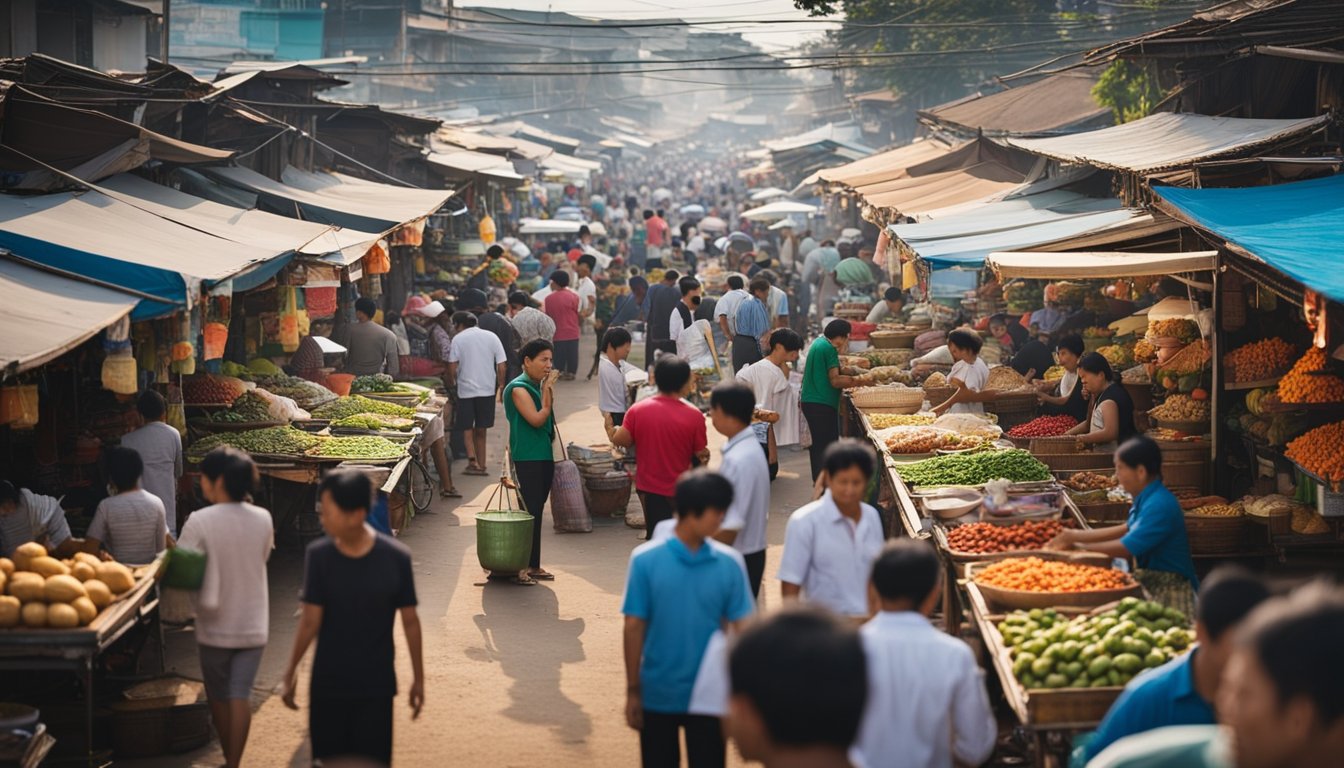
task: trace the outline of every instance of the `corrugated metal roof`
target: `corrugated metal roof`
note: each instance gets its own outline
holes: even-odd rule
[[[1030,139],[1012,138],[1005,140],[1009,145],[1066,162],[1086,164],[1101,168],[1142,173],[1184,167],[1200,161],[1230,156],[1295,139],[1323,127],[1330,119],[1328,115],[1296,120],[1249,119],[1190,114],[1158,113],[1136,121],[1099,130],[1059,137]]]

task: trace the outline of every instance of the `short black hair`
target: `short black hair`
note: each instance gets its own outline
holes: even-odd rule
[[[166,402],[163,396],[157,391],[153,389],[147,389],[137,398],[136,408],[145,421],[149,422],[161,419],[166,411]]]
[[[749,292],[754,295],[761,292],[768,293],[771,286],[770,282],[759,274],[751,280],[749,286]]]
[[[905,538],[889,540],[872,567],[871,580],[879,595],[886,600],[907,600],[917,607],[930,595],[938,583],[941,572],[941,566],[937,553],[927,541]]]
[[[320,484],[318,494],[319,500],[323,493],[330,493],[332,499],[342,512],[351,513],[361,511],[367,512],[371,509],[373,489],[372,483],[366,474],[355,469],[332,470],[325,474]]]
[[[825,451],[823,457],[823,469],[829,476],[850,468],[858,468],[866,477],[871,478],[874,471],[875,458],[872,449],[866,445],[852,438],[845,438],[832,443]]]
[[[508,298],[508,303],[510,306],[523,307],[530,307],[532,304],[530,296],[526,292],[520,291],[513,291]]]
[[[727,285],[730,290],[738,290],[744,288],[744,281],[742,276],[737,274],[731,274],[727,279]]]
[[[223,479],[224,489],[232,501],[243,501],[258,484],[258,475],[256,467],[251,458],[245,453],[230,446],[218,446],[206,454],[200,465],[201,474],[212,481]]]
[[[975,332],[963,329],[958,329],[950,332],[947,337],[947,344],[955,345],[959,348],[969,350],[978,355],[983,346],[983,341],[979,335]]]
[[[691,378],[691,369],[688,361],[684,358],[674,355],[664,355],[657,360],[654,366],[654,381],[659,391],[664,394],[678,394]]]
[[[643,218],[646,220],[652,218],[654,214],[653,210],[645,209],[643,212]]]
[[[1144,435],[1138,435],[1121,444],[1115,454],[1118,459],[1127,466],[1136,469],[1141,467],[1147,470],[1149,477],[1156,477],[1160,475],[1163,461],[1161,448],[1154,440]]]
[[[570,277],[568,273],[562,270],[557,270],[552,273],[550,280],[560,287],[568,287],[570,283]]]
[[[825,338],[830,339],[848,337],[852,331],[852,326],[848,321],[840,319],[836,319],[827,324],[823,331]]]
[[[892,286],[887,288],[884,294],[884,300],[888,302],[900,301],[905,302],[905,297],[901,289],[894,286]]]
[[[674,269],[670,269],[665,271],[662,278],[664,282],[675,283],[681,278],[681,274]]]
[[[1056,344],[1056,348],[1072,352],[1076,356],[1080,357],[1084,354],[1085,346],[1083,339],[1077,334],[1069,334],[1059,339]]]
[[[777,346],[783,346],[785,350],[790,352],[801,350],[803,345],[803,339],[798,333],[788,328],[780,328],[772,332],[768,340],[771,350]]]
[[[1079,362],[1079,368],[1093,374],[1099,374],[1109,381],[1115,381],[1116,377],[1114,370],[1107,359],[1098,352],[1090,352],[1082,356]]]
[[[355,305],[356,312],[363,314],[371,319],[376,315],[378,308],[377,304],[372,298],[366,297],[362,297],[356,300]]]
[[[618,348],[628,344],[632,343],[632,336],[626,328],[622,327],[614,327],[605,331],[602,341],[601,350],[605,351],[612,348]]]
[[[470,312],[464,311],[458,311],[453,314],[451,320],[455,326],[459,326],[465,329],[477,326],[477,319],[475,315]]]
[[[749,627],[735,641],[730,652],[729,667],[733,695],[746,697],[760,714],[772,745],[824,745],[847,750],[856,739],[868,694],[867,665],[864,650],[857,631],[834,616],[816,607],[787,608]]]
[[[727,381],[719,384],[712,389],[710,403],[711,409],[717,408],[726,415],[746,425],[751,423],[755,405],[755,396],[753,390],[745,384],[737,381]]]
[[[699,282],[696,278],[689,276],[680,278],[678,284],[681,295],[685,296],[701,287]]]
[[[677,516],[701,517],[707,510],[725,511],[731,506],[734,496],[734,490],[731,482],[721,474],[702,468],[684,473],[677,481],[674,492],[674,500]]]
[[[120,492],[131,490],[139,483],[144,469],[143,461],[137,450],[124,447],[111,447],[105,454],[105,462],[110,481],[115,488]]]
[[[585,235],[590,235],[591,233],[589,227],[585,224],[586,225],[581,225],[578,231],[578,235],[581,237]]]
[[[486,250],[486,256],[487,256],[493,259],[502,257],[504,254],[504,248],[498,244],[493,244]]]
[[[546,351],[554,351],[554,345],[549,340],[538,338],[523,344],[519,351],[519,356],[521,360],[529,360],[534,359],[542,353]]]
[[[9,503],[17,504],[21,499],[21,495],[18,488],[11,482],[7,480],[0,480],[0,504]]]
[[[1217,568],[1201,583],[1197,608],[1199,621],[1205,628],[1212,640],[1217,641],[1228,631],[1240,623],[1256,608],[1270,596],[1270,591],[1263,580],[1242,567],[1234,565],[1224,565]]]
[[[757,273],[757,276],[764,279],[773,286],[775,284],[780,281],[778,275],[773,270],[765,269]]]
[[[586,265],[591,270],[596,270],[597,260],[592,254],[584,254],[578,258],[576,263],[579,265]]]
[[[1344,644],[1344,592],[1323,582],[1316,582],[1295,590],[1291,595],[1267,601],[1253,612],[1239,632],[1237,640],[1254,654],[1273,682],[1279,704],[1305,696],[1312,704],[1323,728],[1330,728],[1344,715],[1344,690],[1338,683],[1344,676],[1344,656],[1338,652]]]

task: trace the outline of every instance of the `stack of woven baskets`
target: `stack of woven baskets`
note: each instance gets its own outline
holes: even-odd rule
[[[570,445],[566,451],[578,467],[583,480],[583,493],[590,515],[623,516],[629,503],[632,487],[632,479],[628,472],[616,469],[614,453],[609,449],[601,450]]]

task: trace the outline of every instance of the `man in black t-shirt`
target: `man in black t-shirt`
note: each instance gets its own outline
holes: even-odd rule
[[[296,710],[297,666],[315,637],[318,642],[311,674],[309,726],[313,760],[358,757],[390,765],[392,752],[392,703],[396,693],[393,632],[396,613],[400,614],[414,673],[408,700],[416,718],[425,700],[421,626],[418,618],[410,552],[405,545],[374,530],[365,522],[374,490],[368,477],[356,469],[328,472],[319,489],[321,523],[328,536],[309,545],[306,552],[301,617],[285,677],[283,702]]]

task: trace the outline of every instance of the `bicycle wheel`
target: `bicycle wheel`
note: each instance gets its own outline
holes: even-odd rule
[[[434,498],[434,484],[427,468],[418,458],[412,458],[405,474],[408,484],[409,496],[414,513],[422,512],[429,508]]]

